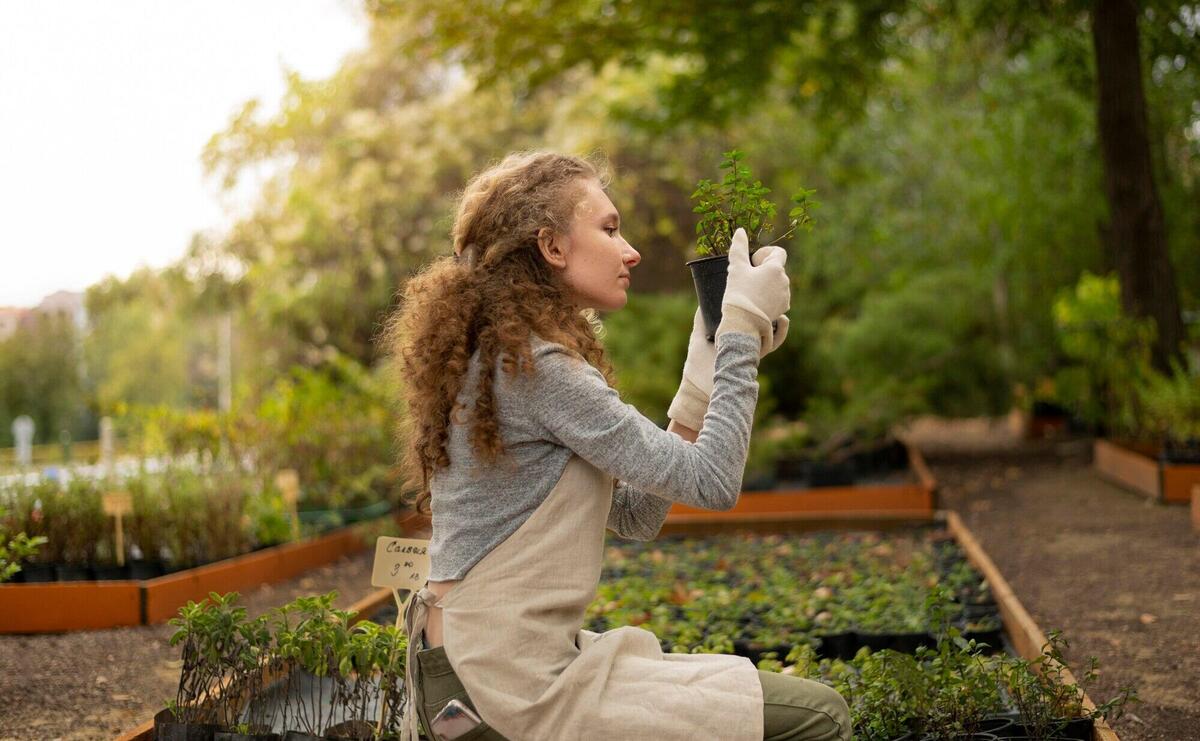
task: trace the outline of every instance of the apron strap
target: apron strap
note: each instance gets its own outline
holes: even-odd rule
[[[419,741],[419,725],[416,709],[423,700],[414,678],[415,672],[416,655],[423,641],[430,607],[437,606],[439,596],[424,586],[409,600],[404,617],[405,631],[407,635],[406,672],[405,680],[407,701],[401,720],[400,741]]]

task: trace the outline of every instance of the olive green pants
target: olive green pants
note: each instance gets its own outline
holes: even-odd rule
[[[764,699],[764,740],[769,741],[850,741],[852,733],[847,703],[835,690],[819,682],[770,672],[758,671]],[[433,738],[428,732],[429,722],[451,699],[458,699],[474,710],[474,706],[452,668],[442,646],[417,651],[414,681],[419,684],[424,703],[416,710],[427,737]],[[505,741],[504,737],[485,723],[457,740]]]

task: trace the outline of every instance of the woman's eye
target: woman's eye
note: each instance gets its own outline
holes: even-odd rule
[[[614,235],[619,228],[610,226],[611,227],[605,227],[605,231],[607,232],[610,237]]]

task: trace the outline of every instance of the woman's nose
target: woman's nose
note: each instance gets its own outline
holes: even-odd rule
[[[639,252],[626,242],[627,249],[624,258],[624,264],[631,268],[637,265],[642,260]]]

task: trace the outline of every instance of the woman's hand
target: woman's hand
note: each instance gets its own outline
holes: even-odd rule
[[[712,391],[716,349],[715,344],[706,339],[706,330],[701,313],[698,308],[695,314],[680,386],[668,410],[668,417],[691,430],[700,430]],[[786,338],[789,325],[788,317],[780,313],[772,323],[768,323],[769,341],[764,341],[760,353],[760,358],[779,347]],[[786,258],[786,253],[778,246],[764,246],[747,259],[753,268],[769,263],[782,265]],[[739,233],[745,246],[745,232],[739,229]],[[786,301],[790,308],[790,293]],[[738,237],[736,233],[733,241],[737,243]],[[723,327],[725,306],[723,306]]]
[[[699,431],[707,409],[712,390],[716,349],[715,344],[707,340],[707,332],[701,313],[698,308],[694,315],[693,327],[689,339],[688,349],[684,364],[680,386],[668,410],[668,417],[692,430]]]
[[[787,328],[785,313],[790,307],[790,280],[785,269],[786,251],[776,246],[762,248],[756,252],[757,261],[752,262],[749,255],[747,235],[740,227],[735,233],[730,246],[727,284],[722,305],[722,320],[716,331],[717,336],[728,330],[760,335],[764,355],[781,345]],[[779,332],[771,327],[773,321],[783,330]]]

